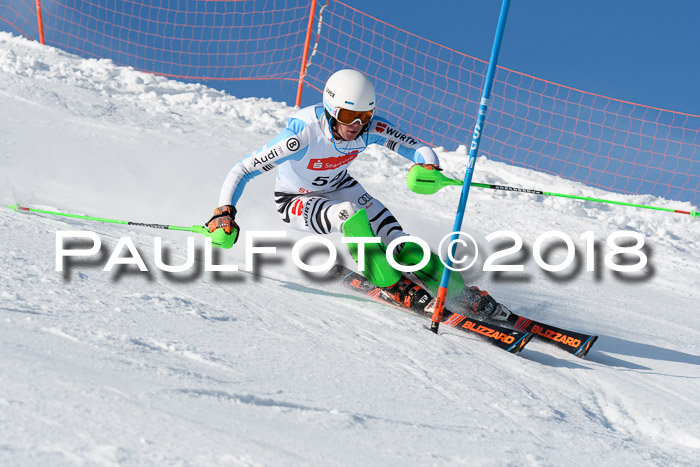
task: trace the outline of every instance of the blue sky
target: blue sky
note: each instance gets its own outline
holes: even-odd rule
[[[576,0],[512,0],[499,62],[502,67],[580,90],[630,102],[700,116],[700,0]],[[283,24],[287,44],[245,46],[245,59],[239,62],[238,37],[256,36],[254,28],[227,28],[259,17],[234,14],[256,10],[269,17],[278,5],[293,5],[278,0],[265,0],[254,5],[246,2],[204,2],[193,0],[83,2],[79,0],[45,0],[42,7],[48,32],[47,43],[90,56],[107,57],[136,68],[178,76],[227,76],[235,78],[284,73],[289,79],[270,81],[204,81],[237,97],[258,96],[294,104],[297,72],[306,13],[311,0],[297,0]],[[652,156],[650,147],[629,148],[619,141],[605,143],[605,148],[576,148],[577,154],[562,153],[559,140],[542,149],[535,130],[513,128],[517,143],[510,143],[505,135],[490,139],[488,122],[484,140],[509,145],[508,150],[489,147],[482,141],[482,149],[498,160],[523,164],[535,157],[528,167],[557,173],[617,190],[697,198],[697,161],[676,161],[675,156],[697,153],[695,120],[666,114],[663,121],[688,128],[686,145],[659,139]],[[346,4],[394,26],[479,59],[488,60],[502,3],[498,0],[446,0],[434,2],[408,2],[404,0],[345,0]],[[478,102],[478,88],[470,88],[477,96],[450,95],[449,84],[428,95],[422,88],[406,90],[412,82],[383,81],[384,104],[379,100],[379,111],[400,121],[405,131],[451,150],[469,140],[472,123],[465,108]],[[328,27],[307,81],[319,90],[330,71],[343,62],[362,69],[376,49],[382,54],[381,34],[388,29],[371,21],[359,21],[380,34],[365,29],[351,54],[346,47],[350,24],[339,19],[349,11],[338,4],[328,18],[336,28]],[[202,60],[199,50],[208,50],[197,18],[233,21],[212,32],[231,54],[223,55],[225,62]],[[175,21],[169,16],[173,9],[162,6],[228,13],[222,16],[196,15]],[[33,2],[10,0],[0,12],[33,11]],[[413,59],[428,67],[424,49],[404,54],[402,68]],[[321,98],[319,91],[307,85],[301,105],[317,103]],[[142,18],[143,25],[157,28],[135,31],[131,26],[135,18]],[[496,123],[497,95],[494,90],[490,121]],[[401,32],[395,40],[419,43]],[[600,181],[603,175],[613,178],[620,186]],[[378,40],[376,48],[367,47],[365,40]],[[526,134],[534,140],[529,144],[519,140]],[[459,60],[455,55],[446,54],[441,60]],[[108,23],[96,28],[93,23],[103,19]],[[616,166],[607,170],[614,155]],[[598,157],[592,161],[586,158],[594,152]],[[621,159],[632,165],[618,167]],[[647,117],[653,125],[654,112]],[[33,24],[21,26],[30,31]],[[407,99],[398,98],[403,91]]]
[[[594,93],[655,107],[700,115],[700,0],[524,0],[512,0],[500,58],[499,65],[540,78]],[[398,0],[343,0],[348,4],[395,26],[477,58],[488,60],[502,0],[444,0],[429,2]],[[268,97],[293,103],[297,85],[290,82],[245,82],[208,82],[239,97],[252,96]],[[316,102],[315,90],[308,88],[303,104]],[[44,6],[48,13],[52,3],[47,1]],[[0,29],[8,29],[7,24],[0,22]]]
[[[647,0],[512,0],[499,61],[499,65],[521,72],[593,93],[646,105],[700,115],[700,0],[669,0],[664,2]],[[347,4],[403,29],[478,58],[488,60],[501,6],[501,0],[444,0],[436,2],[408,2],[404,0],[346,0]],[[226,83],[226,89],[234,95],[262,95],[293,102],[294,85],[282,83],[244,83]],[[316,91],[309,89],[305,91],[310,99]]]

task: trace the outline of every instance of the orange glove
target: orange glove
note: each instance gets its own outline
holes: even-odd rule
[[[240,228],[234,219],[237,211],[233,205],[225,205],[216,208],[212,217],[205,225],[211,234],[218,229],[223,229],[226,234],[231,235],[235,230],[236,237]]]
[[[428,170],[433,170],[442,171],[442,168],[441,168],[436,164],[418,163],[420,164],[413,164],[415,165],[419,165]]]

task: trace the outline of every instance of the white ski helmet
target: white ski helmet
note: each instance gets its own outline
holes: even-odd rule
[[[344,69],[336,72],[327,80],[323,94],[323,106],[330,116],[336,119],[340,108],[355,111],[373,111],[375,108],[375,102],[376,98],[374,84],[362,73],[352,69]]]

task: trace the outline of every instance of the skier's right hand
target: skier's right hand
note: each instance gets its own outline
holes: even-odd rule
[[[212,217],[205,225],[211,234],[218,229],[222,229],[228,235],[234,234],[237,241],[238,233],[240,229],[238,225],[235,221],[236,209],[233,205],[224,205],[216,208]]]

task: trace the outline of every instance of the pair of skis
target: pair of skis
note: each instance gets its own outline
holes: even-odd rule
[[[485,341],[511,353],[516,354],[520,352],[533,337],[549,343],[579,358],[584,358],[599,337],[568,330],[523,317],[513,313],[504,321],[495,322],[482,320],[459,313],[445,310],[443,314],[443,323],[457,330],[482,337]],[[328,278],[358,293],[374,300],[389,304],[424,317],[430,319],[432,315],[424,310],[424,302],[419,305],[401,302],[384,288],[376,287],[363,276],[339,264],[335,264],[327,274]]]

